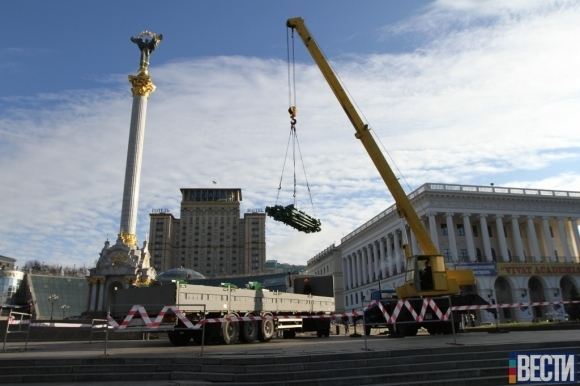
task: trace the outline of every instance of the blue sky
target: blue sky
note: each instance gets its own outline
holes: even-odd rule
[[[146,28],[165,35],[151,59],[151,73],[158,90],[149,99],[138,225],[138,240],[146,239],[151,208],[166,208],[179,215],[179,188],[210,186],[213,179],[222,187],[241,187],[244,192],[243,209],[262,208],[274,202],[288,133],[285,22],[288,17],[302,16],[379,138],[391,154],[408,184],[408,191],[428,182],[525,187],[580,191],[580,173],[577,167],[580,156],[580,7],[576,1],[516,0],[362,1],[104,1],[100,3],[25,1],[2,2],[0,9],[0,166],[0,253],[20,260],[39,259],[47,262],[93,266],[106,237],[114,239],[118,231],[131,103],[127,75],[136,72],[140,52],[128,39]],[[296,45],[299,135],[314,202],[314,213],[322,219],[323,232],[306,236],[269,220],[267,224],[268,258],[301,264],[390,205],[391,198],[360,144],[353,138],[353,129],[299,40]],[[291,181],[285,181],[281,201],[290,201]],[[310,210],[307,194],[299,190],[299,204]]]

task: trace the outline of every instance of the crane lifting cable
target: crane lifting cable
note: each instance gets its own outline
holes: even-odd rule
[[[289,96],[290,132],[280,180],[276,202],[276,205],[265,209],[266,213],[275,220],[283,223],[305,233],[320,232],[321,221],[296,208],[296,189],[297,185],[296,172],[296,147],[298,151],[303,170],[311,205],[313,206],[312,196],[306,175],[306,172],[296,131],[296,95],[295,91],[294,60],[294,38],[292,32],[292,55],[290,55],[290,45],[287,38],[288,56],[288,74]],[[292,143],[293,180],[294,184],[293,195],[294,203],[286,206],[278,205],[278,200],[282,187],[282,183],[290,143]]]

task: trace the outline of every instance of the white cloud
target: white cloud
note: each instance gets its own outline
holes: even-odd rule
[[[426,182],[487,184],[491,175],[497,185],[515,185],[556,189],[580,190],[580,175],[574,166],[580,156],[579,106],[580,102],[580,55],[575,37],[580,35],[580,12],[576,6],[530,7],[517,3],[526,10],[513,9],[509,12],[520,15],[484,25],[468,25],[437,38],[414,53],[378,54],[333,63],[379,137],[396,161],[412,189]],[[0,120],[0,203],[0,251],[7,256],[92,266],[106,237],[114,239],[118,231],[131,98],[124,76],[112,75],[103,90],[26,98]],[[242,187],[244,208],[262,208],[275,202],[289,128],[285,62],[245,57],[217,57],[177,62],[150,69],[158,90],[150,97],[145,138],[139,217],[139,240],[148,233],[148,212],[153,208],[167,208],[179,217],[180,188],[211,186],[214,179],[220,187]],[[316,68],[309,63],[298,67],[298,133],[315,205],[314,212],[322,221],[322,233],[306,235],[269,220],[267,224],[268,257],[291,263],[302,263],[390,205],[390,196],[341,109]],[[458,12],[487,13],[473,2],[438,2],[433,9],[450,18]],[[298,169],[300,206],[311,212],[302,174]],[[287,177],[279,203],[291,203],[292,182]],[[498,2],[485,2],[491,10],[502,8]],[[516,178],[518,172],[526,172],[526,178]],[[538,178],[528,177],[538,171]]]

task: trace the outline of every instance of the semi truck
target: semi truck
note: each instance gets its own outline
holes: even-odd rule
[[[307,279],[304,293],[298,294],[264,289],[254,282],[247,288],[238,288],[232,284],[224,283],[220,287],[171,282],[156,286],[118,289],[110,308],[110,315],[119,325],[130,314],[132,315],[131,326],[147,328],[142,317],[134,306],[138,306],[145,310],[148,316],[158,315],[170,306],[170,310],[177,309],[186,320],[179,318],[175,312],[166,312],[163,322],[154,327],[156,331],[167,331],[170,342],[177,346],[187,345],[192,340],[197,343],[218,341],[227,344],[233,344],[238,342],[269,341],[279,333],[285,338],[293,338],[297,332],[315,331],[319,337],[329,337],[331,315],[335,310],[334,297],[314,295],[312,290],[318,286],[310,286]]]
[[[397,211],[402,220],[407,223],[423,254],[413,255],[409,246],[404,244],[405,258],[405,279],[403,284],[396,289],[396,294],[376,297],[388,314],[392,315],[400,300],[407,300],[414,310],[421,310],[425,299],[433,299],[439,311],[446,313],[450,303],[454,306],[464,305],[489,304],[475,292],[475,276],[471,270],[448,270],[443,256],[431,239],[429,234],[375,140],[369,127],[351,101],[345,89],[301,17],[287,19],[286,25],[292,32],[291,37],[296,31],[355,129],[355,137],[359,139],[383,179],[395,202]],[[423,322],[417,322],[411,311],[406,308],[401,310],[395,323],[388,324],[393,333],[399,336],[415,335],[420,327],[426,326],[431,333],[451,333],[454,327],[459,327],[460,312],[454,312],[454,324],[449,320],[437,320],[432,308],[428,310]],[[383,313],[376,307],[370,307],[364,312],[367,325],[386,323]],[[290,106],[289,110],[295,119],[296,106]]]

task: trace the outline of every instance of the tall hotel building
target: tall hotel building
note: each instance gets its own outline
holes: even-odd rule
[[[165,271],[172,268],[181,267],[189,268],[199,272],[208,277],[254,274],[263,272],[266,254],[265,249],[265,213],[257,211],[248,212],[240,219],[240,203],[242,199],[241,189],[223,189],[209,188],[191,189],[181,189],[182,196],[180,220],[167,211],[157,210],[150,214],[150,243],[149,247],[154,267],[159,271]]]

